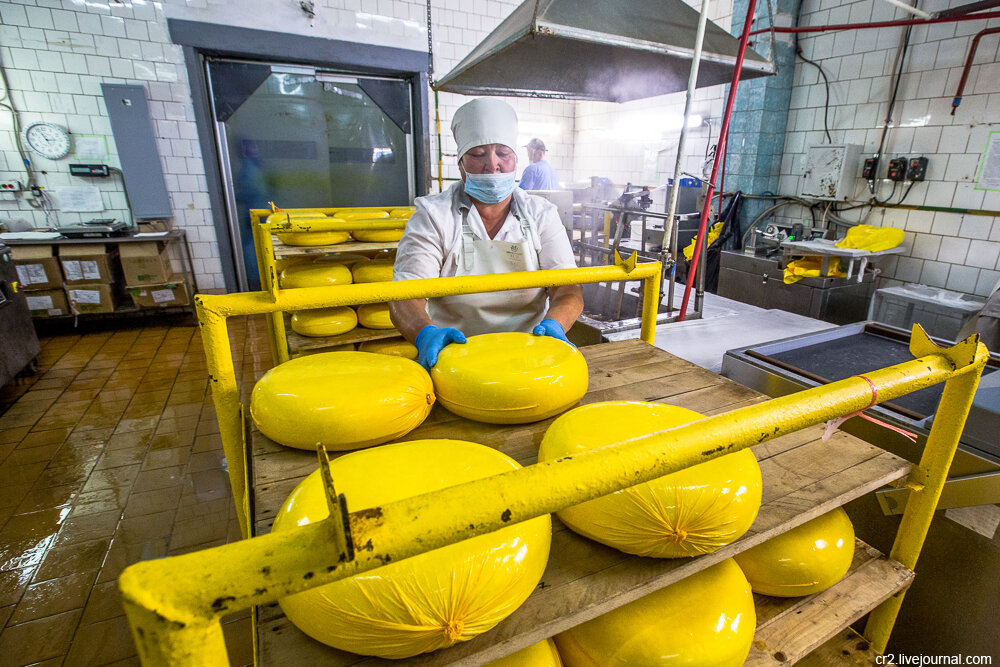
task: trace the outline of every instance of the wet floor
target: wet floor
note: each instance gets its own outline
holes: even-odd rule
[[[139,664],[115,584],[118,574],[131,563],[219,545],[240,538],[210,391],[200,335],[194,326],[172,326],[43,338],[37,374],[0,390],[0,628],[0,666]],[[247,368],[246,385],[271,363],[261,320],[237,320],[231,327],[237,369]],[[233,665],[251,662],[249,615],[243,613],[227,618],[224,626]]]

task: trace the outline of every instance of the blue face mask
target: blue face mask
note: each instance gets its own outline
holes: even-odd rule
[[[499,203],[511,195],[515,187],[515,176],[512,172],[508,173],[476,174],[466,173],[464,189],[469,196],[481,202],[489,204]]]

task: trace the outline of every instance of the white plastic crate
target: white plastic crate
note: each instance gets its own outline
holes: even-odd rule
[[[867,319],[902,329],[910,329],[914,323],[920,324],[929,335],[948,340],[956,340],[961,330],[984,306],[985,298],[919,284],[908,284],[901,286],[875,290]]]

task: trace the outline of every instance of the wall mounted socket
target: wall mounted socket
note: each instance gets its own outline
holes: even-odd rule
[[[19,181],[0,181],[0,192],[18,192],[24,190],[23,184]]]

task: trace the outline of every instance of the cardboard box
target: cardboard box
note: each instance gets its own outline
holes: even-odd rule
[[[150,241],[152,242],[124,243],[119,245],[121,264],[124,272],[126,285],[130,287],[138,287],[148,285],[160,285],[168,283],[172,279],[173,273],[166,243],[161,241]]]
[[[112,284],[102,283],[93,283],[95,284],[67,285],[65,289],[72,312],[77,314],[98,313],[109,313],[114,312],[116,305],[116,297]]]
[[[96,244],[82,244],[60,245],[58,253],[65,281],[67,285],[106,283],[114,282],[114,278],[117,273],[117,249],[113,247],[109,251],[107,246],[101,242]]]
[[[54,245],[11,245],[11,254],[16,270],[21,289],[28,291],[50,290],[62,287],[62,274],[58,259],[54,254]]]
[[[65,291],[61,289],[26,292],[24,294],[32,317],[41,318],[65,316],[70,314],[68,303]]]
[[[173,275],[170,282],[160,285],[155,285],[132,287],[126,287],[137,308],[159,308],[171,306],[187,306],[191,302],[187,287],[182,276]]]
[[[137,231],[140,233],[158,233],[168,231],[170,231],[169,220],[145,220],[137,222]]]

